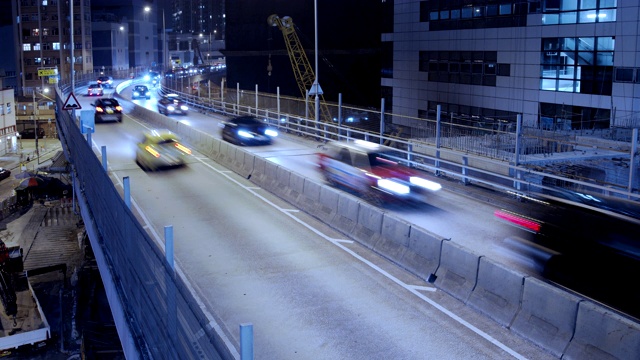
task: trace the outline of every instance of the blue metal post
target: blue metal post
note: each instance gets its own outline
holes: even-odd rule
[[[104,172],[108,171],[107,154],[106,150],[106,146],[102,146],[101,149],[102,157],[102,161],[103,169],[106,171]]]
[[[379,142],[381,145],[384,144],[384,140],[383,138],[385,130],[384,116],[385,110],[385,100],[383,97],[381,100],[381,109],[380,116],[381,114],[380,123],[380,137]]]
[[[171,268],[175,270],[174,265],[174,246],[173,231],[173,227],[170,225],[164,227],[165,245],[165,255],[167,262]]]
[[[125,176],[123,179],[124,196],[124,200],[126,205],[130,210],[131,208],[130,189],[130,183],[129,176]]]
[[[240,354],[241,360],[254,360],[253,341],[253,325],[250,323],[240,324]]]

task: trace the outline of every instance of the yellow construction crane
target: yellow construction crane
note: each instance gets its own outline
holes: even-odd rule
[[[307,90],[311,89],[315,79],[315,74],[312,68],[295,30],[293,21],[291,17],[287,16],[280,18],[277,14],[273,14],[268,17],[267,21],[270,26],[278,27],[283,34],[295,77],[300,91],[304,98],[307,94]],[[320,115],[321,121],[331,122],[331,115],[322,95],[323,94],[319,94],[320,98]],[[309,100],[309,117],[315,116],[315,103]]]

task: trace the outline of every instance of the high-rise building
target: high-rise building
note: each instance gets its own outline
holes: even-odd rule
[[[555,130],[608,128],[616,124],[634,122],[640,109],[640,38],[638,30],[640,23],[640,3],[636,0],[477,0],[473,1],[453,0],[428,1],[412,0],[395,0],[395,25],[393,31],[382,36],[392,54],[393,66],[383,73],[382,86],[392,93],[394,113],[421,118],[433,114],[439,104],[445,113],[474,120],[474,124],[500,123],[513,124],[520,113],[525,125]]]
[[[66,79],[70,78],[72,60],[76,74],[88,73],[93,72],[93,65],[91,31],[91,17],[90,0],[76,0],[72,2],[60,0],[13,0],[14,38],[18,48],[16,59],[19,74],[18,81],[18,92],[29,95],[34,91],[41,91],[54,85],[58,78]],[[73,27],[70,15],[71,11],[70,4],[73,9]],[[73,58],[71,49],[73,43]]]

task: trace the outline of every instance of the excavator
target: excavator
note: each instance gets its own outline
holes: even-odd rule
[[[315,74],[297,34],[292,18],[288,16],[280,17],[276,14],[268,16],[267,23],[271,26],[277,27],[283,34],[289,56],[292,66],[296,81],[303,98],[307,96],[307,91],[311,89],[314,84]],[[315,94],[320,97],[320,121],[331,122],[331,114],[322,94]],[[315,102],[309,100],[309,116],[315,116]]]

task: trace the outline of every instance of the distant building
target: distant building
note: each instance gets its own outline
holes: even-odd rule
[[[14,37],[18,50],[16,54],[16,62],[19,68],[18,87],[19,94],[30,95],[34,91],[43,91],[45,87],[52,88],[59,78],[70,78],[72,59],[76,74],[89,73],[93,71],[93,63],[91,33],[91,10],[89,1],[74,2],[73,11],[73,60],[71,54],[71,40],[70,31],[71,27],[69,1],[44,1],[26,0],[24,1],[12,1],[13,19],[17,19],[14,23]]]
[[[3,155],[7,153],[18,152],[18,144],[16,134],[16,122],[14,89],[5,89],[0,91],[0,155]],[[2,86],[2,81],[0,78],[0,86]]]
[[[94,22],[92,22],[92,35],[94,63],[94,67],[97,71],[111,73],[112,71],[125,70],[129,70],[129,35],[129,25],[125,18],[121,23],[116,18],[106,17],[98,17],[98,19],[103,19],[106,21],[95,21],[97,17],[94,17]],[[110,19],[114,21],[107,21]]]
[[[606,128],[617,124],[634,122],[640,110],[640,35],[638,31],[640,4],[637,0],[597,0],[590,1],[546,0],[537,1],[517,0],[492,1],[488,0],[463,1],[459,0],[437,1],[395,0],[395,29],[382,35],[387,48],[392,50],[392,67],[383,73],[382,86],[392,93],[393,113],[422,118],[434,113],[438,104],[445,113],[483,123],[515,123],[517,113],[522,115],[525,124],[546,129],[583,129]]]

